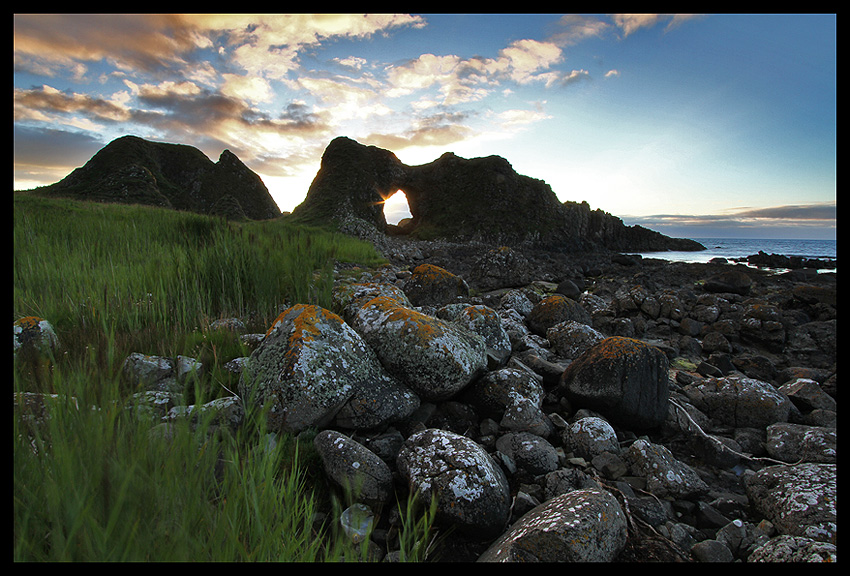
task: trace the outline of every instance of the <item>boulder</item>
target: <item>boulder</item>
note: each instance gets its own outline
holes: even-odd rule
[[[770,384],[756,379],[736,376],[729,376],[721,378],[708,378],[698,384],[685,386],[683,391],[693,405],[711,418],[723,424],[736,427],[744,427],[763,428],[774,423],[787,421],[791,408],[790,400]]]
[[[742,295],[747,295],[750,291],[753,283],[751,278],[744,272],[740,270],[728,270],[713,276],[705,280],[704,284],[704,288],[707,292],[716,293],[730,293]]]
[[[397,466],[402,477],[408,484],[410,491],[425,502],[429,502],[433,495],[437,497],[437,520],[447,522],[464,532],[474,534],[479,537],[494,537],[502,532],[510,517],[511,496],[507,480],[504,474],[482,447],[468,438],[449,431],[431,428],[414,433],[406,440],[397,457]]]
[[[323,430],[314,437],[313,444],[321,459],[327,476],[344,489],[350,492],[355,500],[381,504],[387,501],[393,493],[393,476],[389,466],[379,457],[367,448],[344,434],[331,430]]]
[[[481,336],[485,344],[490,367],[495,369],[506,362],[512,351],[511,341],[503,326],[501,318],[494,310],[484,305],[457,305],[455,306],[445,307],[437,312],[438,317],[442,317],[442,312],[447,308],[458,308],[457,313],[446,313],[446,319],[454,322]]]
[[[262,407],[269,402],[268,426],[273,431],[279,430],[296,433],[310,427],[319,427],[329,423],[341,408],[355,395],[376,386],[396,390],[401,397],[409,393],[397,382],[393,382],[363,338],[335,314],[318,306],[298,304],[287,309],[275,320],[261,343],[244,366],[239,383],[240,395],[248,406]]]
[[[559,465],[559,458],[554,446],[545,439],[537,435],[527,432],[503,434],[496,442],[496,447],[498,451],[507,456],[515,463],[517,467],[523,469],[531,475],[536,476],[549,473],[557,469]]]
[[[440,400],[448,398],[459,392],[486,369],[487,363],[486,345],[481,337],[460,326],[400,305],[398,301],[389,297],[379,296],[363,305],[352,320],[352,326],[374,350],[387,371],[402,383],[410,388],[423,400]]]
[[[528,261],[522,253],[504,245],[487,252],[475,262],[469,274],[469,282],[480,291],[489,291],[504,288],[512,288],[526,285],[532,280],[531,269]]]
[[[663,424],[667,416],[669,392],[668,381],[668,359],[660,349],[638,340],[616,336],[604,339],[589,349],[569,365],[562,375],[560,385],[562,390],[570,400],[579,406],[597,411],[612,422],[639,429],[651,429]]]
[[[833,428],[806,425],[783,422],[767,426],[765,447],[767,452],[772,458],[784,462],[792,463],[800,461],[826,463],[836,463],[837,459],[836,449],[837,445],[837,430]]]
[[[837,536],[837,501],[836,464],[803,463],[792,465],[777,465],[764,468],[755,473],[744,477],[744,483],[747,495],[754,509],[772,522],[780,534],[810,538],[814,540],[835,544]]]
[[[603,334],[586,324],[573,320],[569,320],[555,325],[547,330],[546,337],[554,351],[559,355],[568,359],[573,359],[577,358],[588,349],[605,338]]]
[[[38,356],[55,354],[59,347],[59,340],[50,322],[42,318],[34,316],[29,316],[13,321],[13,341],[14,355],[17,359],[18,354]]]
[[[562,322],[573,321],[588,325],[592,325],[592,319],[589,313],[577,302],[561,294],[554,294],[545,298],[534,306],[527,318],[528,327],[534,333],[540,336],[545,336],[548,329]]]
[[[698,496],[708,492],[709,487],[691,467],[675,458],[668,448],[662,445],[639,439],[632,444],[624,454],[624,458],[630,467],[633,475],[645,478],[647,490],[656,496],[661,497],[669,496],[680,499],[686,499]]]
[[[768,562],[773,563],[825,562],[833,563],[837,562],[837,550],[836,545],[804,537],[786,535],[782,535],[770,540],[754,550],[751,555],[747,558],[747,562],[754,563]]]
[[[604,453],[619,454],[620,448],[615,431],[608,422],[601,418],[593,416],[587,416],[577,420],[564,430],[563,437],[564,446],[577,456],[589,461]]]
[[[479,557],[479,562],[612,562],[625,547],[627,536],[626,519],[618,502],[609,492],[598,489],[587,489],[573,491],[548,500],[527,513],[515,523]]]
[[[441,306],[455,301],[460,297],[465,297],[469,295],[469,287],[462,278],[440,267],[429,264],[422,264],[414,268],[410,277],[405,281],[403,289],[413,306],[424,306],[428,305]]]
[[[545,437],[550,427],[542,408],[545,391],[540,381],[527,371],[519,368],[506,367],[495,371],[488,372],[473,383],[463,393],[464,400],[474,407],[482,417],[492,418],[503,427],[515,432],[530,431]]]

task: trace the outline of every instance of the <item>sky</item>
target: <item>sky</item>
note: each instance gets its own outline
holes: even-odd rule
[[[14,15],[14,189],[22,190],[59,181],[114,139],[130,134],[151,140],[193,145],[214,161],[228,148],[261,177],[281,211],[290,211],[304,199],[329,142],[340,135],[390,150],[406,165],[423,165],[450,151],[464,158],[498,155],[508,160],[518,173],[545,181],[561,201],[582,201],[622,219],[675,237],[836,238],[836,14],[503,14],[75,15]],[[401,193],[386,203],[388,222],[406,214]]]

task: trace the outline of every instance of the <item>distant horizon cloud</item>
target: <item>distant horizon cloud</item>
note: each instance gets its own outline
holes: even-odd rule
[[[751,237],[756,238],[787,237],[796,232],[799,238],[835,239],[837,235],[837,206],[835,201],[806,204],[783,205],[760,208],[738,208],[719,214],[686,215],[680,214],[663,214],[644,216],[619,216],[626,225],[637,225],[661,232],[666,235],[692,237]],[[730,232],[739,236],[729,236]]]

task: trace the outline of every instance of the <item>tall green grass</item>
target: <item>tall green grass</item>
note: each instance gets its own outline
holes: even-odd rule
[[[206,329],[212,319],[234,316],[249,320],[249,330],[264,331],[284,305],[302,302],[331,307],[333,260],[376,266],[384,262],[370,245],[330,231],[293,225],[285,220],[233,223],[218,218],[148,207],[98,204],[40,198],[17,192],[14,197],[13,319],[34,315],[50,320],[63,344],[55,357],[35,365],[17,361],[14,373],[14,559],[20,561],[204,561],[255,560],[320,561],[362,557],[358,549],[334,532],[315,527],[314,518],[320,506],[327,506],[328,489],[311,444],[282,436],[273,447],[263,433],[262,415],[251,414],[237,431],[215,427],[212,422],[161,424],[139,416],[126,402],[132,391],[120,378],[120,365],[130,352],[198,357],[205,364],[204,382],[193,382],[186,399],[201,402],[236,388],[220,368],[228,359],[248,353],[235,334]],[[420,559],[434,511],[412,514],[408,506],[402,542],[406,559]],[[26,408],[22,393],[55,393],[44,398],[46,418],[37,418]]]

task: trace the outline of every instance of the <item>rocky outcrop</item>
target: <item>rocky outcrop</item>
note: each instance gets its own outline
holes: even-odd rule
[[[304,202],[293,210],[293,217],[306,222],[336,221],[342,230],[365,235],[369,230],[383,234],[388,230],[382,203],[400,189],[405,193],[412,217],[403,228],[404,233],[419,239],[441,238],[467,242],[478,241],[493,245],[528,246],[564,251],[589,251],[601,249],[637,251],[700,250],[705,248],[691,240],[672,239],[639,226],[626,226],[620,219],[599,210],[591,210],[587,203],[561,202],[546,182],[516,173],[506,159],[496,156],[466,159],[447,152],[431,163],[418,166],[406,166],[387,150],[361,144],[344,136],[330,142],[323,155],[321,166],[310,187]]]
[[[246,218],[257,220],[279,217],[281,213],[259,176],[248,168],[230,150],[224,150],[215,164],[199,150],[190,146],[148,141],[135,136],[125,136],[112,141],[82,166],[57,183],[38,189],[38,194],[102,202],[151,205],[239,219]]]
[[[794,296],[802,287],[835,288],[835,279],[822,274],[809,286],[792,277],[746,269],[748,293],[718,291],[706,281],[729,265],[670,265],[645,260],[631,267],[613,263],[593,276],[572,275],[578,294],[562,282],[540,282],[478,294],[451,292],[417,307],[409,297],[422,288],[408,268],[388,267],[340,280],[334,291],[334,311],[297,304],[284,311],[250,356],[233,368],[242,374],[239,394],[199,406],[182,406],[166,385],[181,369],[162,359],[132,354],[125,367],[143,391],[130,401],[138,414],[164,424],[213,412],[220,426],[239,427],[245,414],[273,403],[271,427],[307,438],[319,454],[329,485],[361,492],[355,505],[378,529],[356,533],[393,553],[396,503],[417,494],[425,505],[434,496],[439,529],[452,528],[451,537],[434,543],[439,559],[495,561],[836,561],[837,530],[836,304]],[[16,408],[35,420],[50,410],[51,397],[16,394]],[[789,337],[753,337],[752,320],[778,324]],[[557,290],[569,292],[538,309],[583,310],[579,315],[531,314]],[[506,336],[511,345],[506,357],[491,358]],[[429,276],[458,282],[449,273],[434,270]],[[16,347],[23,327],[15,325]]]

